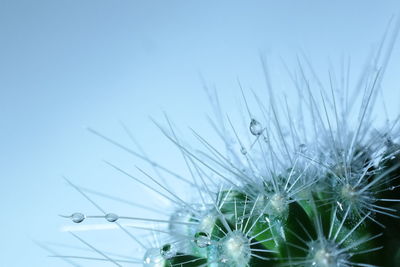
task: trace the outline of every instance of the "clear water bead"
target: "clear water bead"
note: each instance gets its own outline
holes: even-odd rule
[[[305,144],[301,144],[300,143],[299,148],[300,153],[306,153],[307,151],[307,145]]]
[[[164,244],[160,250],[160,253],[163,258],[168,259],[169,259],[175,256],[176,254],[176,250],[174,246],[170,244]]]
[[[249,129],[252,135],[256,136],[260,136],[262,134],[263,130],[262,126],[257,120],[253,119],[252,119],[250,123]]]
[[[143,261],[143,266],[148,267],[161,267],[165,266],[165,260],[160,254],[160,250],[156,248],[152,248],[148,249],[144,256]]]
[[[242,153],[240,154],[246,155],[247,153],[247,151],[245,147],[241,147],[240,151]]]
[[[113,213],[109,213],[105,215],[105,219],[110,222],[116,222],[119,218],[119,216]]]
[[[211,240],[209,235],[207,233],[203,232],[197,232],[195,235],[195,240],[194,240],[196,244],[199,248],[204,248],[210,245],[211,244]]]
[[[245,217],[243,216],[239,216],[238,218],[237,216],[236,224],[239,225],[243,224],[245,220]]]
[[[86,219],[84,218],[86,218],[84,214],[77,212],[75,213],[74,213],[70,216],[71,220],[75,223],[80,223]]]
[[[192,212],[185,208],[184,208],[176,210],[173,214],[172,212],[172,214],[169,221],[170,221],[168,226],[169,230],[173,233],[184,235],[188,235],[191,231],[191,225],[187,224],[174,223],[176,222],[180,222],[189,223],[192,219],[193,217]],[[196,210],[195,206],[193,208]]]

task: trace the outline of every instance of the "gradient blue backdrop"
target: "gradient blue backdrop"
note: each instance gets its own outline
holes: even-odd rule
[[[163,109],[184,129],[188,124],[207,133],[204,115],[210,109],[201,87],[199,72],[226,97],[237,93],[236,77],[252,88],[265,88],[259,60],[259,52],[291,60],[303,49],[318,65],[350,53],[356,62],[362,62],[379,40],[391,16],[397,14],[400,9],[399,1],[366,0],[346,1],[309,0],[253,1],[165,1],[41,0],[0,0],[0,242],[0,266],[68,266],[61,261],[47,257],[49,253],[36,246],[31,240],[78,244],[69,234],[60,232],[60,227],[67,223],[56,215],[81,210],[95,210],[63,181],[61,176],[65,175],[78,184],[105,191],[137,201],[152,197],[138,189],[134,184],[126,185],[123,177],[104,165],[102,158],[126,164],[142,164],[123,152],[88,133],[84,127],[91,126],[125,143],[129,142],[118,121],[126,123],[140,142],[153,157],[179,171],[184,166],[170,154],[171,147],[150,122],[149,116],[161,119]],[[400,58],[397,44],[385,81],[386,89],[392,96],[388,104],[395,108],[399,96]],[[228,109],[233,109],[236,102],[225,101]],[[116,248],[125,244],[108,241]],[[110,205],[110,209],[129,210]],[[142,215],[139,210],[131,209],[132,213]],[[92,263],[84,266],[100,266]]]

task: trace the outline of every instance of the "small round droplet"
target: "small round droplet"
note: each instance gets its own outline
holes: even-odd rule
[[[113,213],[109,213],[105,215],[105,219],[110,222],[116,222],[119,218],[119,216]]]
[[[239,225],[243,224],[245,219],[244,216],[239,216],[236,221],[236,224]]]
[[[179,209],[172,213],[169,222],[168,227],[170,232],[182,235],[188,235],[189,232],[190,234],[191,229],[191,225],[185,224],[178,224],[174,222],[181,222],[188,223],[192,221],[193,215],[191,211],[185,208],[181,208],[183,209]],[[197,208],[193,207],[194,211],[195,210]]]
[[[75,213],[74,213],[70,216],[71,220],[75,223],[80,223],[86,219],[84,218],[86,218],[84,214],[77,212]]]
[[[195,240],[194,240],[196,244],[199,248],[204,248],[210,245],[211,243],[210,237],[207,233],[203,232],[197,232],[195,235]]]
[[[253,119],[252,119],[250,123],[249,129],[252,135],[256,136],[260,136],[262,134],[263,130],[262,126],[257,120]]]
[[[304,153],[307,152],[307,146],[305,144],[301,144],[300,143],[299,148],[300,153]]]
[[[160,250],[157,248],[152,248],[148,249],[144,256],[143,261],[143,266],[148,267],[156,267],[165,266],[165,260],[160,254]]]
[[[160,250],[160,253],[163,258],[168,259],[174,257],[176,254],[176,250],[173,245],[169,244],[166,244],[162,246]]]
[[[395,186],[392,186],[388,188],[390,189],[388,190],[393,191],[395,188]]]
[[[242,153],[240,154],[246,155],[247,153],[247,151],[245,147],[241,147],[240,151]]]

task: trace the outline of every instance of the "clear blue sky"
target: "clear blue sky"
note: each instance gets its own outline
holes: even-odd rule
[[[207,125],[199,122],[209,110],[207,100],[201,88],[199,72],[228,99],[232,92],[237,92],[236,77],[240,78],[248,87],[259,88],[264,87],[259,58],[260,52],[290,60],[303,50],[318,64],[338,59],[344,54],[352,55],[356,62],[362,62],[380,38],[391,16],[399,13],[400,1],[365,0],[341,1],[314,0],[248,1],[202,1],[134,0],[127,1],[79,0],[0,0],[0,210],[0,266],[67,266],[63,262],[47,257],[48,253],[34,245],[31,239],[72,244],[77,242],[66,233],[60,233],[59,228],[66,223],[56,215],[92,208],[62,180],[61,175],[65,175],[78,184],[130,198],[134,201],[152,197],[141,192],[103,164],[102,159],[112,160],[126,165],[140,165],[140,162],[88,133],[84,128],[91,126],[125,143],[129,142],[118,122],[124,121],[153,157],[177,169],[182,168],[169,152],[171,148],[151,123],[149,117],[161,118],[163,109],[183,128],[190,125],[207,131]],[[388,92],[398,97],[399,87],[400,53],[397,44],[387,75],[386,85]],[[112,209],[137,212],[109,204]],[[227,103],[227,110],[234,108],[235,102]],[[101,244],[106,241],[94,240]]]

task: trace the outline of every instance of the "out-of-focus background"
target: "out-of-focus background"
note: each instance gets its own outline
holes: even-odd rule
[[[323,1],[319,0],[284,1],[102,1],[55,1],[1,0],[0,5],[0,257],[0,266],[70,266],[65,262],[47,256],[53,254],[36,245],[34,241],[40,242],[62,254],[75,250],[61,245],[85,246],[61,228],[72,224],[58,215],[80,211],[95,215],[99,212],[63,180],[64,175],[78,185],[132,201],[150,203],[155,206],[163,201],[104,164],[105,159],[137,174],[136,166],[148,166],[142,161],[89,133],[85,127],[91,127],[124,144],[134,147],[121,125],[121,121],[129,128],[151,158],[179,172],[185,169],[179,154],[149,119],[163,120],[163,110],[182,130],[190,126],[207,135],[211,127],[206,123],[205,114],[210,112],[209,104],[202,87],[201,77],[217,88],[227,113],[236,108],[238,91],[237,78],[248,88],[264,91],[265,85],[259,54],[270,56],[278,63],[282,57],[289,67],[296,65],[296,56],[303,53],[309,56],[319,73],[325,73],[328,67],[351,55],[353,69],[357,72],[373,49],[377,47],[391,17],[400,11],[400,3],[396,0]],[[115,229],[89,235],[84,232],[78,234],[92,244],[131,254],[133,258],[141,258],[140,253],[134,255],[134,243]],[[397,105],[400,98],[400,56],[398,43],[394,49],[384,82],[389,112],[399,112]],[[91,194],[105,210],[134,216],[156,216],[152,213]],[[101,266],[97,262],[75,261],[84,266]],[[177,189],[181,183],[172,181]]]

